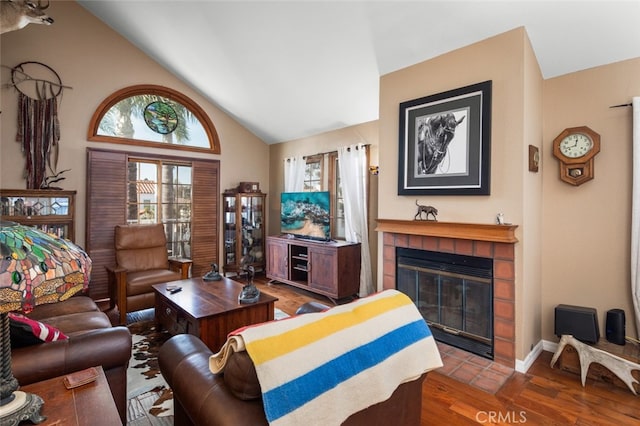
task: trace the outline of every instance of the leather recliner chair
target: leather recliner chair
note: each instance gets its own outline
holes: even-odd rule
[[[118,307],[120,324],[124,324],[126,320],[126,313],[151,308],[155,306],[155,297],[152,285],[188,278],[189,271],[192,261],[188,259],[168,258],[165,233],[163,224],[136,225],[116,225],[115,230],[114,241],[115,245],[116,265],[106,267],[108,275],[110,298],[110,308]]]

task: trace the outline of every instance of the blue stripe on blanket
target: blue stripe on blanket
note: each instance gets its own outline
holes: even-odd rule
[[[421,340],[431,336],[431,332],[423,319],[419,319],[394,330],[370,342],[352,350],[316,368],[293,380],[263,394],[263,400],[267,417],[270,422],[284,416],[343,382],[378,364],[403,349]]]

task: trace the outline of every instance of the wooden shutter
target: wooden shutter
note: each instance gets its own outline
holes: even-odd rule
[[[89,293],[90,297],[95,300],[109,298],[105,266],[115,265],[114,234],[115,225],[126,223],[125,211],[126,199],[126,181],[127,159],[126,153],[88,149],[87,179],[86,244],[86,250],[93,263]]]
[[[211,262],[219,263],[219,246],[218,217],[220,192],[219,185],[219,161],[209,161],[193,160],[192,213],[192,230],[191,234],[192,244],[192,256],[193,264],[191,272],[192,276],[202,276],[211,269]]]

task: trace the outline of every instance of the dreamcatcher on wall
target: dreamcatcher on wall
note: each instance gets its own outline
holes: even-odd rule
[[[63,179],[60,175],[65,171],[57,172],[57,166],[59,153],[60,127],[58,116],[58,106],[64,89],[72,88],[63,84],[57,72],[45,64],[38,62],[28,61],[11,68],[11,82],[8,86],[15,87],[18,92],[18,121],[16,141],[21,144],[21,149],[26,159],[25,170],[25,177],[28,189],[53,189],[52,184]]]

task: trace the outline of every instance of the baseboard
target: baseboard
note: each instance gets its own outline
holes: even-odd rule
[[[543,340],[543,349],[550,352],[555,353],[558,347],[558,342],[555,342]]]
[[[531,366],[539,356],[543,350],[547,350],[544,341],[540,340],[533,348],[527,355],[524,360],[516,360],[515,371],[522,373],[526,373]]]

